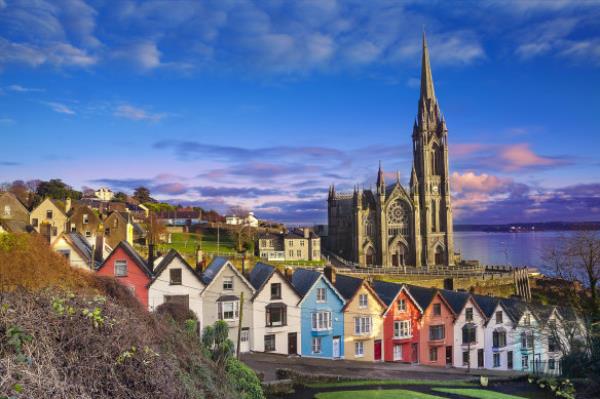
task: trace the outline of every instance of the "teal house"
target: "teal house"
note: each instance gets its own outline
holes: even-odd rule
[[[299,303],[301,318],[301,339],[300,352],[302,356],[334,359],[343,357],[344,351],[344,316],[342,310],[345,304],[345,300],[330,282],[322,273],[306,269],[297,269],[292,276],[292,284],[302,298]]]

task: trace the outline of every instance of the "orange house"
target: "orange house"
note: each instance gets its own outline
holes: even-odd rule
[[[412,286],[407,286],[410,293],[417,303],[423,310],[419,326],[419,358],[420,364],[441,367],[452,366],[453,362],[453,325],[456,315],[447,301],[437,289]]]

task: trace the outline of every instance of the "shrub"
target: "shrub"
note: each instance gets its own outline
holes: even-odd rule
[[[255,372],[243,363],[234,358],[228,358],[226,369],[228,378],[233,387],[241,394],[240,399],[266,399],[259,379]]]
[[[166,317],[172,319],[176,324],[180,325],[184,325],[187,320],[197,320],[195,313],[191,310],[183,305],[175,303],[163,303],[156,308],[155,312],[158,316],[162,317]]]

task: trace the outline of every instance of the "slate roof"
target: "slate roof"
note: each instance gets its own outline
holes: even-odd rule
[[[65,233],[64,236],[65,240],[72,245],[77,252],[85,259],[87,264],[89,264],[89,262],[92,258],[93,254],[93,247],[89,243],[87,239],[80,234],[76,232],[72,232],[70,233]],[[95,260],[95,264],[94,267],[98,267],[102,263],[98,260]]]
[[[532,312],[540,322],[545,323],[549,318],[552,314],[554,307],[552,306],[546,306],[539,304],[530,304],[529,307]]]
[[[433,299],[438,289],[432,288],[428,288],[411,285],[406,284],[406,286],[411,295],[419,305],[423,311],[427,308]]]
[[[248,279],[254,288],[258,291],[265,283],[271,276],[275,271],[275,267],[261,262],[258,262],[251,271]]]
[[[29,232],[30,230],[28,223],[20,220],[10,219],[0,219],[0,227],[1,225],[5,231],[12,233],[22,233]]]
[[[206,285],[210,284],[214,278],[228,261],[227,258],[221,257],[215,257],[202,274],[201,278],[202,282]]]
[[[462,310],[466,303],[470,295],[468,292],[461,292],[446,290],[439,290],[444,297],[454,312],[455,314],[459,314]]]
[[[375,280],[372,285],[375,291],[382,301],[388,306],[389,306],[402,288],[402,284],[393,283],[391,282],[379,281]]]
[[[174,249],[170,249],[170,251],[165,255],[155,260],[156,261],[160,260],[156,267],[154,271],[155,278],[153,280],[150,285],[153,283],[175,258],[179,258],[183,264],[199,281],[203,283],[202,279],[200,277],[197,272],[193,269],[181,255],[179,252]]]
[[[336,275],[335,280],[335,284],[333,284],[336,289],[343,296],[346,301],[350,300],[361,286],[364,280],[359,278],[343,275]]]
[[[313,285],[318,278],[322,275],[321,273],[313,270],[299,268],[294,271],[292,278],[292,284],[298,293],[303,297]]]
[[[500,299],[491,296],[479,295],[473,295],[473,297],[478,306],[480,307],[484,314],[488,319],[492,317],[494,311]]]
[[[514,322],[518,322],[521,318],[524,313],[527,309],[527,305],[526,303],[516,299],[501,299],[501,303],[502,303],[508,315]]]

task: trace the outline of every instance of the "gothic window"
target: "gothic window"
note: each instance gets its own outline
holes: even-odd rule
[[[432,230],[433,232],[437,232],[438,230],[437,216],[437,212],[436,201],[434,200],[433,199],[431,204],[432,210],[432,222],[431,220]]]
[[[436,247],[435,254],[435,264],[438,265],[443,265],[447,262],[445,262],[445,257],[443,248],[439,245]]]
[[[373,220],[368,218],[369,217],[366,217],[363,219],[364,223],[364,233],[366,237],[374,237],[374,224]]]
[[[443,166],[443,157],[442,148],[435,142],[432,147],[431,154],[431,174],[437,176],[442,174]]]
[[[374,251],[372,247],[368,247],[366,254],[366,262],[368,266],[370,266],[374,264],[374,260],[375,256]]]
[[[409,235],[409,211],[407,206],[405,202],[399,199],[390,204],[388,208],[387,212],[388,236]]]

